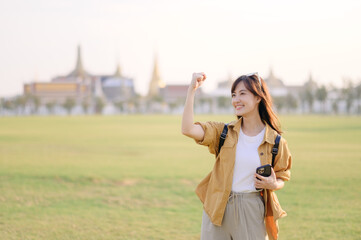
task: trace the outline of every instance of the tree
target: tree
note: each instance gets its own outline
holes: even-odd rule
[[[87,100],[83,100],[82,105],[83,112],[86,114],[88,113],[89,106],[89,102]]]
[[[211,110],[212,102],[212,98],[208,97],[200,97],[199,100],[199,104],[203,112],[204,110],[205,112],[205,108],[206,110],[208,106],[210,112]],[[184,105],[185,100],[180,104]]]
[[[132,103],[133,102],[135,109],[136,112],[139,112],[140,110],[140,106],[141,96],[139,94],[135,94],[131,99]]]
[[[53,114],[54,106],[55,108],[56,102],[54,101],[52,101],[45,104],[45,105],[49,114]]]
[[[117,106],[117,109],[121,112],[125,111],[124,110],[124,102],[120,100],[118,102],[117,100],[114,104],[116,108]]]
[[[140,103],[140,95],[136,94],[138,95],[133,96],[124,102],[127,107],[128,108],[126,108],[128,112],[137,112],[139,109]],[[167,104],[161,96],[158,96],[153,98],[155,102],[159,103],[163,105]]]
[[[173,112],[175,108],[176,109],[178,106],[178,104],[176,100],[175,102],[173,102],[169,103],[169,107],[171,112]]]
[[[359,83],[359,84],[355,89],[357,104],[357,114],[360,114],[361,112],[361,108],[360,104],[361,98],[361,83]]]
[[[70,115],[72,110],[75,106],[76,103],[74,99],[72,98],[67,98],[63,104],[62,106],[65,108],[68,114],[69,115]]]
[[[128,112],[129,112],[133,113],[135,110],[135,105],[133,101],[132,100],[128,100],[126,103],[127,108]],[[165,102],[161,102],[162,105],[166,103]]]
[[[337,116],[338,113],[338,109],[339,111],[338,106],[338,102],[340,101],[336,100],[334,102],[333,100],[332,107],[333,111]]]
[[[11,111],[14,110],[15,106],[14,102],[12,100],[8,99],[3,99],[2,102],[2,107],[7,110]]]
[[[306,102],[307,103],[309,108],[309,112],[311,112],[312,114],[313,110],[314,97],[314,93],[312,89],[308,87],[304,90],[304,98]]]
[[[301,102],[302,113],[305,113],[305,108],[306,100],[305,91],[301,91],[299,94],[299,95]]]
[[[26,104],[26,100],[25,96],[21,95],[17,97],[16,97],[14,101],[14,105],[16,106],[13,106],[17,109],[19,109],[20,114],[23,114]]]
[[[344,87],[342,90],[342,94],[343,98],[346,102],[346,107],[347,113],[351,114],[350,113],[351,108],[355,99],[355,97],[356,95],[354,90],[352,81],[348,79],[344,79]]]
[[[4,99],[2,98],[0,98],[0,114],[2,111],[4,103]]]
[[[285,101],[285,105],[288,112],[292,109],[296,109],[298,107],[298,103],[296,98],[291,94],[290,93],[286,96]]]
[[[160,103],[164,102],[164,100],[162,96],[158,95],[154,96],[151,98],[152,103],[153,102],[157,102]]]
[[[149,112],[162,112],[163,110],[164,104],[165,102],[162,96],[158,95],[148,98],[148,101],[146,101],[146,106]],[[129,107],[129,104],[126,105]]]
[[[39,108],[41,104],[40,98],[37,96],[30,94],[26,94],[25,97],[25,102],[30,105],[31,109],[31,113],[33,114],[37,113]]]
[[[327,91],[325,86],[323,86],[319,87],[316,91],[315,96],[317,100],[321,102],[322,106],[322,112],[325,113],[325,101],[327,97]]]
[[[229,97],[219,96],[221,97],[217,97],[217,104],[219,108],[229,108],[227,107],[231,106],[231,102]]]
[[[285,99],[286,101],[285,97],[279,96],[277,97],[273,97],[273,103],[275,106],[278,112],[281,112],[285,105],[286,105],[285,103]]]
[[[96,97],[95,102],[95,110],[96,114],[102,114],[103,109],[105,105],[105,104],[102,98],[100,97]]]
[[[34,108],[34,113],[37,113],[39,108],[41,104],[40,98],[37,96],[33,96],[33,102],[34,106],[33,104]]]

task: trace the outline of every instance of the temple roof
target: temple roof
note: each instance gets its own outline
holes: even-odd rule
[[[304,87],[315,90],[316,89],[318,88],[317,84],[314,80],[311,73],[310,72],[308,81],[304,83]]]
[[[268,77],[265,80],[268,86],[268,87],[272,88],[273,87],[285,87],[284,83],[278,78],[277,79],[273,72],[272,68],[270,68],[270,72]]]
[[[84,78],[90,76],[90,74],[84,70],[83,63],[82,65],[81,52],[81,48],[79,44],[77,54],[77,60],[75,69],[70,73],[66,76],[69,77],[79,77]]]

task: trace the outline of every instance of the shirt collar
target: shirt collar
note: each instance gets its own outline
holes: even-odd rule
[[[267,122],[264,122],[266,126],[265,134],[261,144],[262,144],[265,142],[267,142],[271,144],[275,144],[275,139],[277,135],[277,132],[273,129],[271,127]],[[233,128],[233,130],[237,132],[239,137],[240,128],[242,123],[242,116],[240,119],[230,122],[228,126]]]

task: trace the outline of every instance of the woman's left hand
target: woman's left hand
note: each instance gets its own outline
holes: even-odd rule
[[[275,190],[279,188],[278,183],[275,172],[274,171],[272,167],[271,170],[271,175],[268,177],[264,177],[256,173],[255,172],[254,179],[255,188],[261,188],[266,189]],[[259,179],[256,178],[258,177]]]

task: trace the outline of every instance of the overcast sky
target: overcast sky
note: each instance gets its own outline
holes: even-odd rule
[[[75,66],[77,45],[81,44],[82,50],[83,64],[86,70],[93,74],[111,74],[115,72],[117,63],[120,63],[123,74],[134,79],[136,91],[143,95],[147,93],[156,53],[158,57],[160,74],[166,84],[189,84],[193,71],[204,71],[208,76],[208,81],[202,86],[206,92],[214,89],[218,81],[257,71],[264,77],[268,76],[271,66],[276,76],[289,85],[302,85],[308,78],[310,73],[319,84],[342,86],[342,78],[349,78],[356,82],[361,80],[361,1],[355,0],[329,1],[305,0],[301,1],[267,0],[240,1],[214,0],[203,1],[191,0],[174,1],[170,0],[57,0],[0,0],[0,96],[9,96],[22,93],[23,84],[33,81],[48,81],[55,76],[68,74]]]

